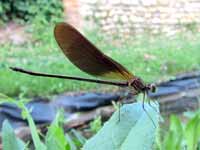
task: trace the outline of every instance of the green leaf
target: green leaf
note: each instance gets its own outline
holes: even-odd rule
[[[96,133],[101,129],[102,125],[101,116],[99,116],[93,120],[90,124],[90,130],[94,133]]]
[[[170,130],[172,131],[176,131],[177,133],[176,134],[179,139],[181,137],[183,133],[183,129],[182,124],[179,118],[173,115],[170,117],[170,122],[171,122],[170,126]]]
[[[153,107],[147,104],[144,105],[146,111],[145,112],[142,106],[142,103],[135,103],[133,104],[128,104],[123,106],[120,110],[120,115],[118,111],[114,113],[114,114],[110,119],[109,121],[105,123],[101,130],[93,137],[87,141],[83,148],[83,150],[134,150],[149,150],[153,149],[153,145],[155,141],[155,138],[156,130],[158,127],[159,114],[158,113],[158,105],[153,105]],[[119,114],[120,116],[120,122],[119,119]]]
[[[81,135],[81,133],[76,130],[72,129],[71,131],[72,133],[75,137],[76,141],[75,140],[76,144],[77,145],[81,145],[85,144],[86,140],[86,138],[85,137]]]
[[[197,130],[200,129],[200,116],[198,113],[196,116],[187,123],[185,130],[185,137],[187,145],[187,149],[189,150],[193,150],[197,148],[198,141],[200,138],[199,136],[200,132],[200,131]]]
[[[28,123],[29,126],[31,130],[31,134],[35,148],[37,150],[46,150],[46,146],[41,142],[38,131],[37,132],[37,128],[30,114],[28,109],[26,107],[24,103],[28,101],[27,99],[23,99],[21,96],[20,101],[16,101],[16,100],[7,96],[3,94],[0,94],[0,98],[1,102],[7,102],[17,105],[21,110],[22,108],[22,112],[21,114],[24,119],[27,119]]]
[[[6,119],[3,123],[2,132],[3,148],[3,150],[25,150],[26,148],[25,143],[21,140],[15,136],[14,132],[11,126],[7,120]]]
[[[166,136],[164,140],[164,149],[169,150],[181,150],[182,148],[181,149],[183,137],[183,128],[181,122],[176,116],[172,115],[170,118],[170,129]]]
[[[54,121],[49,128],[45,139],[46,139],[46,145],[48,150],[67,150],[70,149],[66,146],[68,146],[67,140],[66,140],[63,128],[61,128],[60,124],[59,126],[60,120],[60,113],[58,113],[55,120]]]
[[[65,136],[66,139],[69,144],[70,150],[77,150],[77,149],[76,145],[71,137],[66,133]]]
[[[35,148],[37,150],[46,150],[46,146],[44,145],[40,139],[39,134],[37,130],[37,128],[31,116],[29,111],[24,104],[24,100],[23,99],[21,100],[16,103],[18,107],[22,109],[22,115],[26,120],[27,118],[28,124],[31,130],[31,134]]]

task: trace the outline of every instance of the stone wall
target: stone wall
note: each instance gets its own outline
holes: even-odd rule
[[[143,32],[148,32],[156,34],[157,33],[166,33],[170,35],[180,31],[191,30],[199,31],[200,27],[200,0],[76,0],[79,4],[79,12],[82,18],[99,26],[105,32],[113,34],[129,34],[127,35]]]

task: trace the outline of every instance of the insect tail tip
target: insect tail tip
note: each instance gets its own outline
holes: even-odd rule
[[[13,71],[19,71],[20,69],[16,67],[9,67],[9,69],[11,69]]]

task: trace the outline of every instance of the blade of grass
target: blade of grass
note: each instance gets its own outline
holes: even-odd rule
[[[2,136],[3,150],[25,150],[26,148],[26,146],[24,142],[18,138],[16,136],[13,129],[10,124],[6,119],[3,123],[2,132]]]

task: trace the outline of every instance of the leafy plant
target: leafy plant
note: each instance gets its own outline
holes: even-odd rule
[[[184,149],[189,150],[198,150],[200,147],[199,143],[200,141],[200,113],[198,113],[185,124],[181,123],[180,119],[174,115],[170,117],[170,128],[167,134],[164,138],[164,145],[163,149],[166,150],[175,150],[173,149],[180,150]]]
[[[120,115],[120,122],[118,117],[119,113],[115,112],[111,118],[95,136],[86,142],[86,140],[80,133],[75,130],[71,130],[71,132],[65,134],[63,129],[61,125],[63,121],[62,115],[58,114],[55,120],[48,129],[47,135],[44,138],[45,143],[41,140],[38,132],[36,127],[30,114],[30,110],[27,109],[24,104],[28,100],[20,98],[22,99],[20,101],[16,101],[0,93],[1,102],[8,102],[16,104],[20,108],[22,109],[22,114],[25,119],[27,119],[30,128],[33,141],[36,150],[75,150],[80,148],[84,144],[83,150],[97,149],[95,150],[102,149],[116,150],[119,149],[126,150],[135,149],[139,150],[144,148],[149,150],[153,148],[155,137],[156,128],[158,127],[158,116],[157,112],[150,106],[146,104],[144,108],[148,111],[148,115],[142,108],[142,103],[138,103],[125,105],[121,108]],[[7,136],[3,136],[4,144],[11,139],[15,138],[14,133],[5,138]],[[96,120],[99,127],[100,118]],[[8,126],[10,125],[5,124],[4,128]],[[153,118],[149,119],[149,114]],[[158,109],[158,106],[155,107]],[[156,126],[155,128],[154,123]]]
[[[186,124],[184,136],[186,141],[187,149],[188,150],[194,150],[198,148],[196,147],[200,145],[197,144],[200,142],[200,114],[198,114],[193,118]]]
[[[98,116],[97,118],[93,120],[90,124],[90,130],[94,133],[96,133],[101,129],[102,125],[101,116]]]
[[[76,130],[72,129],[71,131],[71,135],[73,135],[72,138],[73,136],[73,140],[77,147],[81,148],[85,143],[86,142],[86,138],[81,135],[80,132],[79,132]]]
[[[170,121],[170,127],[169,131],[168,131],[164,141],[164,149],[167,150],[181,150],[182,148],[183,131],[183,128],[181,122],[177,117],[173,116],[171,116]]]
[[[48,150],[66,150],[70,148],[70,146],[67,141],[65,136],[63,128],[61,128],[61,125],[59,121],[60,119],[59,120],[60,116],[60,115],[59,112],[55,120],[48,129],[48,130],[45,140],[46,140],[45,142]]]
[[[24,103],[28,102],[27,101],[27,99],[22,99],[21,97],[20,101],[17,101],[13,99],[2,94],[0,95],[0,99],[2,99],[4,100],[0,102],[7,102],[12,103],[16,105],[20,108],[21,108],[22,112],[21,112],[24,119],[27,119],[28,123],[29,126],[31,130],[31,134],[35,148],[37,150],[46,150],[46,147],[41,140],[35,124],[32,118],[28,109],[26,108]],[[10,138],[12,137],[7,137]]]
[[[100,150],[104,149],[113,150],[152,150],[154,146],[156,129],[158,128],[158,119],[159,117],[156,111],[152,107],[147,104],[145,104],[145,108],[147,112],[143,110],[142,105],[142,103],[135,103],[133,104],[128,104],[123,106],[120,111],[120,122],[119,119],[119,112],[115,112],[108,122],[106,122],[99,132],[93,137],[87,141],[83,148],[83,150]],[[157,110],[158,112],[158,106],[154,106]],[[153,125],[155,124],[156,126]]]
[[[30,21],[35,19],[40,22],[42,23],[46,23],[52,21],[56,21],[57,19],[62,17],[63,11],[62,1],[60,0],[48,0],[50,1],[44,0],[28,0],[30,1],[24,0],[14,0],[16,1],[10,0],[4,0],[0,1],[0,17],[2,22],[6,22],[11,20],[15,20],[17,19],[21,21]]]
[[[85,139],[79,135],[78,136],[78,132],[74,131],[73,132],[72,136],[76,137],[76,140],[72,139],[68,134],[65,134],[61,124],[63,118],[61,113],[58,113],[56,118],[53,123],[52,123],[48,129],[47,135],[44,138],[45,144],[40,137],[40,133],[39,133],[33,120],[30,114],[30,110],[26,108],[24,103],[28,100],[20,98],[22,99],[19,101],[17,101],[2,94],[0,94],[0,98],[1,102],[7,102],[15,104],[20,108],[22,109],[22,115],[28,122],[29,126],[31,130],[31,134],[34,146],[36,150],[71,150],[75,150],[81,145],[77,145],[78,141],[83,145],[83,140],[85,143]],[[4,150],[9,150],[13,149],[17,150],[28,149],[27,145],[25,148],[25,144],[14,135],[14,132],[10,126],[7,121],[5,121],[3,127],[3,144],[6,149]]]
[[[2,132],[2,136],[3,150],[25,150],[26,148],[26,146],[24,142],[15,136],[14,131],[10,124],[6,119],[3,123]]]

